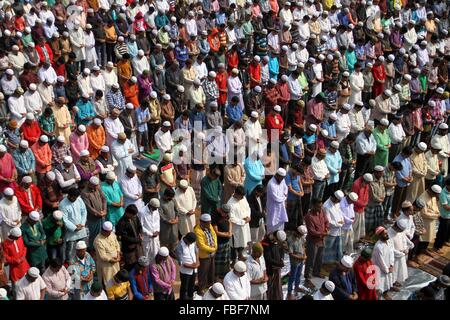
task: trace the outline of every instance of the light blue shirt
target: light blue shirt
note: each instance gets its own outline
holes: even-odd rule
[[[143,123],[143,122],[146,118],[149,119],[150,119],[150,113],[148,108],[144,110],[139,107],[136,110],[136,115],[138,127],[138,131],[142,133],[143,132],[147,131],[147,123]]]
[[[400,170],[396,171],[396,181],[398,186],[401,187],[406,187],[410,185],[410,183],[405,182],[401,179],[403,179],[412,175],[412,169],[411,162],[410,158],[405,158],[402,154],[398,154],[395,158],[393,162],[397,162],[396,161],[401,163],[403,167],[402,170]]]
[[[86,226],[80,230],[76,231],[76,225],[80,224],[85,225],[87,218],[87,212],[86,207],[81,197],[78,197],[76,201],[72,202],[66,197],[60,202],[59,206],[59,210],[63,212],[63,219],[65,226],[66,231],[65,236],[65,241],[75,241],[84,238],[88,236],[87,229]]]
[[[28,175],[28,174],[30,170],[35,171],[35,158],[33,153],[30,148],[29,150],[28,148],[25,152],[21,152],[18,148],[13,153],[13,157],[14,163],[19,174],[20,175]]]
[[[330,173],[330,178],[327,180],[328,184],[337,183],[339,180],[339,170],[341,169],[342,163],[342,159],[340,154],[337,150],[334,154],[327,150],[325,161],[326,164]]]
[[[450,210],[446,210],[443,206],[444,205],[450,205],[450,193],[445,186],[439,196],[439,209],[441,217],[445,218],[446,219],[450,219]]]

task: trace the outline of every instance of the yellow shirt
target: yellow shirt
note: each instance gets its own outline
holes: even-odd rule
[[[123,297],[128,296],[128,292],[129,286],[130,288],[130,283],[129,281],[121,283],[116,283],[114,279],[111,279],[110,283],[111,285],[107,290],[107,296],[109,300],[123,300]],[[127,297],[126,301],[127,299],[128,301],[129,297]]]

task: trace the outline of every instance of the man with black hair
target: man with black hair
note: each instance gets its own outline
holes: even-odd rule
[[[130,284],[128,270],[122,269],[115,274],[113,278],[109,280],[106,284],[106,289],[108,300],[133,300],[133,295]]]
[[[164,192],[163,196],[160,202],[160,206],[159,210],[160,214],[160,240],[161,246],[165,246],[170,250],[172,257],[174,254],[174,250],[178,242],[178,220],[179,222],[178,214],[175,207],[175,203],[174,199],[175,193],[172,188],[167,188]]]
[[[400,162],[402,165],[402,169],[396,172],[396,178],[397,186],[395,187],[393,204],[392,207],[392,217],[394,218],[398,216],[400,210],[401,204],[406,198],[406,191],[408,187],[413,180],[412,173],[412,166],[410,157],[414,151],[410,146],[403,148],[402,152],[394,158],[394,162]]]
[[[195,280],[197,275],[196,271],[200,264],[198,254],[198,248],[196,247],[196,243],[197,237],[195,233],[189,232],[184,236],[175,249],[180,267],[180,278],[181,282],[180,291],[180,300],[192,300],[194,292]]]
[[[63,264],[62,260],[58,258],[50,260],[49,266],[45,272],[43,273],[42,277],[47,287],[46,289],[49,300],[68,300],[69,296],[69,291],[71,287],[72,282],[71,277],[69,273]]]

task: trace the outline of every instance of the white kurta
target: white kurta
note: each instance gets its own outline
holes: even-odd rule
[[[31,91],[29,90],[23,95],[25,104],[25,109],[26,107],[27,112],[33,113],[35,117],[41,115],[43,110],[43,103],[40,94],[36,91]]]
[[[110,91],[113,84],[119,83],[118,82],[118,77],[116,72],[114,69],[110,72],[106,70],[102,72],[103,77],[105,81],[106,87],[106,92]]]
[[[354,104],[355,102],[362,101],[362,95],[361,93],[364,87],[364,83],[363,74],[360,72],[353,72],[350,77],[349,80],[351,88],[351,94],[349,100],[349,104]]]
[[[119,182],[124,196],[124,208],[131,204],[136,205],[137,209],[141,210],[145,205],[142,199],[142,186],[140,180],[136,174],[132,179],[125,175]]]
[[[197,203],[196,197],[193,188],[189,186],[186,191],[179,188],[176,189],[175,193],[174,202],[175,200],[176,209],[179,214],[179,220],[178,224],[179,230],[183,237],[185,235],[189,232],[192,232],[194,227],[196,223],[195,214],[187,215],[188,212],[196,209]]]
[[[394,281],[394,273],[389,273],[389,268],[394,266],[395,262],[394,253],[394,245],[391,239],[388,239],[387,242],[377,241],[373,250],[372,258],[372,262],[379,268],[379,272],[377,272],[377,289],[383,292],[390,290],[392,288]]]
[[[263,134],[262,132],[262,128],[260,122],[258,121],[252,122],[250,119],[245,122],[244,127],[245,133],[248,139],[248,154],[251,155],[256,151],[258,151],[263,150],[264,146],[262,139]],[[258,142],[259,139],[259,144]]]
[[[142,74],[144,70],[150,70],[150,66],[148,60],[145,56],[141,57],[137,56],[139,57],[135,57],[132,61],[132,65],[135,72],[135,74],[140,75]]]
[[[340,112],[337,113],[336,129],[338,141],[340,144],[344,138],[350,133],[351,129],[351,123],[348,112],[347,114],[343,114]]]
[[[69,31],[69,37],[71,44],[72,49],[76,56],[76,61],[81,61],[86,59],[86,51],[84,46],[85,44],[85,34],[83,30],[84,29],[78,28],[77,30],[73,30]]]
[[[392,240],[394,247],[394,264],[393,281],[401,283],[405,281],[408,277],[408,272],[407,259],[408,255],[403,251],[413,248],[414,244],[409,240],[404,232],[396,232],[392,227],[388,229],[389,238]]]
[[[16,120],[18,124],[18,127],[22,127],[21,126],[25,121],[26,120],[25,115],[27,112],[25,105],[24,99],[23,95],[18,98],[11,96],[8,100],[8,106],[11,114],[11,118],[12,120]]]
[[[160,247],[159,236],[153,237],[156,232],[160,233],[160,215],[158,210],[151,211],[147,205],[138,212],[138,217],[140,221],[142,226],[143,240],[142,242],[144,253],[149,260],[153,261]]]
[[[160,129],[155,133],[154,138],[157,146],[161,153],[161,157],[166,152],[172,148],[173,143],[172,136],[170,132],[171,131],[164,132]]]
[[[243,94],[242,93],[243,86],[238,76],[233,76],[228,78],[227,83],[228,90],[227,99],[228,103],[230,103],[232,98],[235,96],[239,97],[239,103],[242,109],[244,108]]]
[[[124,132],[124,128],[119,118],[113,119],[109,117],[104,120],[104,126],[106,133],[106,142],[109,147],[111,147],[114,141],[116,140],[119,133]]]
[[[0,240],[7,238],[10,230],[15,227],[20,227],[21,223],[21,209],[16,196],[13,196],[13,199],[10,201],[5,198],[5,197],[0,200],[0,221],[1,229]]]
[[[90,76],[83,76],[83,74],[82,74],[78,77],[77,82],[81,92],[81,95],[86,94],[90,95],[88,96],[93,96],[94,92],[92,87],[90,83]]]
[[[249,223],[244,220],[246,217],[251,218],[251,210],[246,198],[238,200],[232,196],[227,203],[231,206],[230,217],[230,221],[232,224],[232,228],[233,240],[231,246],[234,248],[245,248],[251,240],[251,235],[250,230]]]
[[[127,168],[133,164],[132,153],[128,153],[130,148],[134,150],[133,144],[127,139],[123,144],[117,141],[113,142],[111,148],[111,152],[114,157],[118,163],[118,165],[116,168],[116,174],[119,181],[125,177],[125,173]]]
[[[242,277],[238,277],[232,270],[225,275],[223,283],[225,289],[228,295],[231,300],[246,300],[250,298],[251,292],[251,287],[250,282],[246,273]]]
[[[96,63],[97,59],[98,59],[97,54],[95,48],[95,39],[93,31],[88,33],[85,33],[85,42],[86,62],[89,63]]]
[[[90,84],[94,93],[98,90],[102,91],[104,95],[106,92],[106,86],[104,78],[102,74],[101,73],[97,76],[93,75],[90,75]]]

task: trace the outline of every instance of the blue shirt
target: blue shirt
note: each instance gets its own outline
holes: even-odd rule
[[[330,137],[335,138],[337,137],[336,128],[336,122],[332,123],[331,123],[328,121],[324,121],[321,126],[323,129],[327,130],[329,138]],[[327,147],[330,142],[327,141]]]
[[[447,189],[445,186],[439,196],[439,209],[441,217],[448,219],[450,218],[450,210],[446,210],[443,206],[444,205],[450,205],[450,193]]]
[[[316,134],[308,135],[305,133],[303,137],[304,143],[306,145],[310,145],[315,143],[316,141]]]
[[[412,175],[412,169],[411,162],[410,158],[406,158],[401,154],[400,154],[395,157],[393,162],[400,162],[403,166],[402,170],[400,170],[396,171],[396,181],[398,186],[401,187],[406,187],[410,185],[411,184],[401,180]]]
[[[150,113],[148,108],[147,108],[144,110],[140,108],[142,107],[138,107],[136,110],[136,118],[139,132],[143,132],[147,131],[147,123],[143,123],[143,122],[146,118],[149,119],[150,119]]]
[[[139,291],[136,279],[137,274],[136,270],[136,266],[130,271],[129,275],[129,279],[134,298],[138,300],[144,300],[144,298],[143,294]],[[149,267],[148,267],[144,269],[142,274],[138,276],[143,278],[141,283],[144,287],[144,290],[148,292],[149,293],[153,292],[153,288],[152,283],[150,269]]]
[[[29,147],[25,152],[20,152],[19,148],[14,151],[12,155],[13,157],[14,163],[19,174],[20,175],[28,175],[28,174],[30,170],[35,171],[35,158],[33,153]]]
[[[328,184],[336,183],[339,182],[339,170],[341,169],[342,165],[342,159],[340,154],[338,150],[334,153],[332,153],[328,150],[326,154],[325,161],[327,166],[330,173],[330,177],[328,180]]]
[[[60,202],[59,206],[59,210],[63,212],[63,219],[65,227],[65,241],[75,241],[84,238],[88,236],[87,227],[85,227],[80,230],[76,231],[76,225],[80,224],[85,225],[87,220],[87,210],[85,205],[81,197],[78,197],[76,201],[72,202],[66,197]]]
[[[193,110],[190,114],[189,119],[191,123],[191,126],[195,128],[195,122],[200,121],[202,124],[202,128],[204,131],[206,124],[206,117],[204,112],[199,112],[195,110]]]
[[[242,108],[238,105],[232,106],[234,105],[229,104],[226,109],[226,112],[228,117],[231,121],[231,123],[234,123],[241,120],[243,115]]]
[[[291,185],[293,190],[297,192],[299,192],[301,191],[300,184],[300,176],[293,176],[289,171],[285,178],[285,182],[288,187]],[[290,201],[298,200],[300,197],[296,195],[289,191],[288,193],[287,200]]]
[[[79,109],[79,110],[76,115],[76,120],[77,124],[81,124],[86,125],[90,124],[92,122],[92,118],[91,120],[87,120],[86,118],[91,117],[95,117],[95,113],[93,105],[91,101],[90,100],[86,101],[86,102],[81,99],[77,101],[76,105]]]

